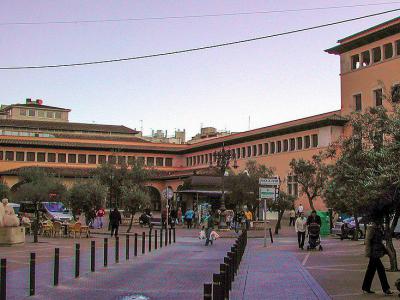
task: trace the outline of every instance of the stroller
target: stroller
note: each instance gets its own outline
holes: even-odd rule
[[[318,250],[322,252],[323,248],[320,243],[321,243],[320,236],[320,225],[316,223],[311,223],[308,227],[308,233],[309,239],[308,241],[309,245],[307,246],[307,250],[312,250],[317,248],[318,246]]]

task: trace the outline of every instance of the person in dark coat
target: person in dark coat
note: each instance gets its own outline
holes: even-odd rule
[[[113,211],[111,212],[110,213],[109,219],[111,231],[111,238],[114,234],[116,238],[118,236],[118,232],[119,226],[122,222],[121,214],[120,213],[116,207],[115,207]]]
[[[320,215],[319,217],[314,209],[311,214],[307,219],[307,226],[308,226],[312,223],[317,223],[320,227],[322,223],[321,220]]]
[[[384,267],[381,261],[381,257],[387,254],[387,250],[383,242],[384,235],[383,230],[381,225],[377,223],[371,222],[367,227],[366,235],[365,240],[365,245],[366,257],[369,257],[369,263],[365,275],[362,287],[363,292],[371,294],[376,292],[371,290],[371,286],[376,270],[378,274],[383,292],[387,295],[393,294],[388,283]]]

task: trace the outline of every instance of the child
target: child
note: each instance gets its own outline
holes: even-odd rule
[[[199,239],[205,239],[206,237],[205,231],[205,227],[203,225],[202,228],[200,232],[199,233]]]

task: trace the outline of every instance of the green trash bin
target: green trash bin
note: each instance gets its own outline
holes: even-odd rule
[[[321,236],[325,236],[330,235],[330,223],[329,212],[325,211],[317,211],[317,215],[319,215],[321,219],[321,225],[320,234]]]

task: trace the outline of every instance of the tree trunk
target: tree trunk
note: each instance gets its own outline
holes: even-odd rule
[[[33,230],[34,236],[34,243],[38,243],[38,239],[39,223],[39,212],[38,203],[35,203],[35,217]]]
[[[276,224],[274,233],[277,234],[278,234],[278,232],[281,227],[281,222],[284,212],[284,210],[280,211],[278,211],[278,219]]]
[[[131,217],[129,225],[127,229],[127,233],[130,233],[131,229],[133,225],[133,221],[135,213],[131,213]]]
[[[311,210],[315,210],[313,200],[313,198],[308,197],[308,199]]]
[[[357,214],[354,214],[355,226],[355,231],[353,236],[353,240],[356,241],[358,241],[359,235],[358,237],[359,231],[359,223]]]
[[[390,218],[387,218],[387,221],[385,225],[386,246],[387,249],[390,262],[390,271],[394,272],[398,271],[397,256],[395,248],[393,244],[393,240],[392,239],[394,231],[395,228],[398,222],[398,220],[400,216],[400,210],[398,209],[397,208],[391,224],[390,223]]]

